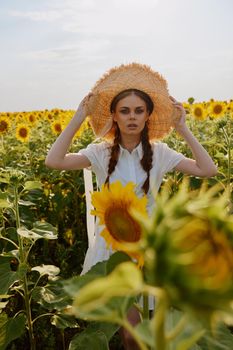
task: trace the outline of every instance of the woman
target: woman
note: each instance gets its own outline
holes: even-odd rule
[[[154,200],[153,193],[159,189],[165,173],[172,170],[179,171],[183,173],[201,177],[210,177],[216,175],[217,171],[215,164],[206,151],[194,136],[185,123],[185,111],[182,105],[169,95],[166,81],[156,72],[146,65],[133,63],[114,68],[105,74],[95,85],[91,92],[81,102],[73,118],[67,127],[60,135],[51,148],[46,158],[46,165],[52,168],[64,170],[73,170],[91,167],[97,178],[98,186],[119,180],[124,184],[132,180],[136,185],[136,192],[140,196],[146,193],[148,198],[148,213],[154,209]],[[86,148],[77,153],[67,153],[73,137],[85,119],[90,114],[90,123],[96,135],[105,139],[105,141],[91,144]],[[104,240],[100,235],[101,230],[97,223],[96,228],[94,246],[89,248],[85,258],[83,274],[99,261],[106,260],[112,253],[111,249],[107,249]],[[157,141],[168,133],[173,127],[186,142],[192,151],[193,159],[187,158],[183,155],[171,149],[164,143]],[[129,334],[124,329],[121,332],[126,349],[137,349]],[[131,309],[128,315],[131,324],[137,324],[140,320],[136,309]]]

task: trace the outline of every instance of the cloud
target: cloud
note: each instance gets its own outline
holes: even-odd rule
[[[59,0],[54,2],[53,0],[45,5],[43,3],[43,10],[35,11],[11,11],[8,13],[10,16],[27,19],[32,21],[51,22],[58,22],[64,32],[78,33],[88,35],[95,35],[99,34],[109,36],[117,36],[122,35],[130,37],[142,36],[150,31],[157,14],[155,9],[158,4],[159,0],[144,0],[142,5],[141,0],[100,0],[96,1],[92,0],[82,0],[76,1],[72,0],[64,1]]]
[[[57,20],[61,18],[62,16],[62,14],[57,11],[24,11],[26,12],[20,11],[10,11],[8,14],[13,17],[26,18],[33,21],[37,21],[52,22]]]
[[[41,50],[29,51],[20,55],[22,57],[31,60],[31,59],[44,64],[45,62],[50,63],[57,64],[74,63],[80,62],[95,61],[99,59],[104,59],[103,49],[105,50],[109,47],[110,43],[107,39],[103,39],[96,42],[91,42],[87,40],[81,40],[76,44],[70,45],[66,44],[62,46],[58,47],[54,47],[47,49]]]

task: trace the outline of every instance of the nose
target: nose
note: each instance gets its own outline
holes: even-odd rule
[[[130,114],[130,119],[135,119],[135,113],[132,111]]]

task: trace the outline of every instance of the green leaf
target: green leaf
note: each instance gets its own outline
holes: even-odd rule
[[[201,349],[202,350],[210,350],[208,349],[215,350],[228,350],[232,349],[233,345],[233,335],[228,327],[222,323],[220,323],[214,331],[214,335],[209,331],[198,341],[198,345],[200,345]]]
[[[4,257],[5,258],[9,257],[10,258],[17,258],[15,259],[19,260],[19,250],[15,249],[8,252],[4,252],[0,254],[0,256]]]
[[[13,271],[11,271],[10,265],[7,261],[7,263],[2,263],[0,266],[0,277],[1,275],[0,282],[0,294],[6,294],[11,286],[16,282],[19,280],[19,276],[17,272]]]
[[[17,233],[22,237],[32,240],[36,240],[42,238],[42,237],[33,231],[31,230],[26,229],[28,228],[19,228],[18,230],[17,228]]]
[[[87,326],[86,330],[94,332],[101,331],[104,333],[108,341],[110,341],[110,340],[114,334],[118,331],[119,327],[119,325],[113,323],[101,322],[89,322],[88,326]]]
[[[72,340],[69,346],[69,350],[79,350],[77,349],[84,350],[96,349],[101,350],[109,350],[108,342],[106,337],[104,333],[100,331],[97,332],[85,331],[80,334],[76,335]]]
[[[31,190],[38,189],[42,189],[42,183],[39,181],[26,181],[24,186],[24,190]]]
[[[82,287],[99,277],[105,276],[107,272],[107,261],[102,261],[93,266],[86,274],[78,276],[76,276],[62,282],[64,289],[70,296],[74,297]]]
[[[30,230],[29,231],[26,227],[22,227],[17,230],[17,233],[22,237],[32,240],[37,240],[42,238],[47,239],[57,239],[57,235],[56,233],[57,231],[55,227],[50,224],[46,222],[42,222],[36,221],[38,222],[35,222],[32,229]]]
[[[8,193],[2,192],[0,190],[0,207],[1,209],[6,208],[8,208],[12,206],[12,205],[9,201],[7,194]]]
[[[77,322],[75,317],[70,315],[58,314],[54,315],[53,315],[51,319],[51,324],[52,324],[58,328],[63,330],[69,327],[70,328],[78,328],[79,326]]]
[[[189,338],[183,339],[179,341],[177,346],[176,349],[179,350],[190,350],[203,335],[205,332],[205,330],[203,329],[198,331],[197,331],[193,334],[190,335]]]
[[[135,328],[135,330],[144,344],[146,344],[152,348],[153,348],[154,344],[154,338],[153,338],[151,321],[147,320],[144,320],[138,324]]]
[[[19,205],[27,206],[31,206],[36,204],[30,201],[27,201],[20,199],[18,202]]]
[[[111,255],[107,262],[106,266],[107,272],[107,274],[111,273],[119,264],[124,262],[131,261],[131,259],[126,253],[122,252],[119,251]]]
[[[0,316],[0,350],[5,350],[8,345],[9,344],[15,339],[19,338],[24,332],[25,328],[25,316],[22,314],[20,314],[14,318],[7,318],[7,316],[5,313],[1,313]]]
[[[173,335],[169,342],[169,350],[176,350],[180,349],[185,350],[185,349],[190,350],[201,350],[196,343],[198,339],[203,336],[205,331],[200,323],[193,319],[192,320],[183,318],[186,314],[182,311],[172,307],[168,311],[166,317],[166,322],[165,326],[166,330],[166,333],[170,335],[173,331]],[[174,330],[178,324],[182,320],[183,326],[179,327],[179,331],[174,334]],[[183,321],[186,320],[186,322]]]
[[[57,229],[53,226],[50,224],[46,222],[42,222],[38,221],[33,224],[33,228],[32,231],[37,234],[42,238],[49,239],[57,239]]]
[[[63,281],[62,282],[65,290],[69,295],[73,297],[77,294],[80,289],[90,282],[91,282],[97,278],[107,276],[120,262],[130,261],[130,259],[128,255],[124,253],[120,252],[115,252],[117,253],[112,254],[108,260],[99,262],[90,269],[86,274],[73,277],[67,280]]]
[[[0,308],[1,310],[5,308],[9,301],[9,300],[4,302],[0,302]]]
[[[72,301],[68,295],[67,295],[62,287],[62,286],[57,283],[53,285],[49,285],[42,287],[35,287],[32,293],[32,298],[41,305],[51,311],[55,309],[60,310],[61,310],[71,305]]]
[[[140,293],[143,287],[143,282],[142,275],[141,271],[137,268],[135,264],[131,262],[124,262],[117,266],[114,271],[107,276],[96,279],[83,287],[74,299],[73,308],[79,310],[86,311],[90,311],[96,309],[96,304],[100,307],[106,305],[104,304],[114,297],[129,296],[135,296]]]
[[[4,183],[9,184],[10,183],[8,174],[6,174],[6,177],[0,177],[0,183]],[[3,174],[2,174],[3,176],[5,175]]]
[[[31,269],[31,271],[35,271],[40,272],[38,273],[42,276],[45,275],[54,276],[58,275],[60,273],[60,269],[57,267],[53,265],[46,265],[42,264],[41,266],[36,266]]]

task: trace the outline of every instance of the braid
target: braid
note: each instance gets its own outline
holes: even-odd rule
[[[152,163],[153,151],[151,145],[149,141],[148,132],[148,127],[147,122],[141,134],[142,147],[143,151],[143,156],[140,162],[142,166],[142,167],[147,174],[147,177],[142,187],[143,191],[147,194],[147,193],[149,189],[149,185],[150,171],[152,167]]]
[[[105,181],[105,184],[109,185],[109,181],[110,175],[114,172],[116,165],[118,161],[119,153],[120,149],[119,145],[120,141],[120,131],[118,126],[116,123],[115,128],[115,133],[114,142],[112,146],[111,147],[111,154],[108,166],[108,175]]]

